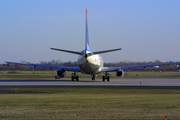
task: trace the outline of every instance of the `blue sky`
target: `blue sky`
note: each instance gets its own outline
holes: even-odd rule
[[[81,51],[85,48],[85,9],[88,8],[89,37],[91,49],[95,51],[122,47],[121,51],[103,54],[102,55],[104,62],[135,61],[150,61],[159,60],[164,62],[167,61],[180,61],[179,57],[180,33],[180,0],[23,0],[0,0],[0,42],[1,40],[0,49],[0,63],[4,63],[4,61],[11,61],[18,62],[22,60],[37,63],[40,61],[49,61],[53,59],[59,59],[64,62],[67,61],[76,61],[78,57],[77,55],[50,50],[50,47]]]

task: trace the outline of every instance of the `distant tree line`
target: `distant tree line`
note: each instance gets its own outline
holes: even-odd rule
[[[34,67],[32,66],[21,65],[15,64],[0,64],[0,71],[17,71],[15,70],[24,71],[30,71],[34,70]],[[126,61],[122,61],[114,63],[104,63],[104,66],[107,67],[111,67],[124,66],[141,65],[145,64],[149,64],[164,63],[158,60],[153,61],[155,62],[149,61],[151,62],[136,62]],[[72,62],[72,61],[65,62],[61,62],[61,60],[53,60],[55,59],[52,60],[47,62],[45,61],[41,61],[37,64],[51,65],[60,66],[67,66],[74,67],[78,66],[78,62],[76,61]],[[161,65],[163,66],[159,66],[159,68],[154,68],[154,66],[152,67],[147,67],[145,71],[178,71],[176,70],[180,68],[177,68],[177,65]],[[38,71],[45,71],[49,70],[49,68],[41,67],[36,67],[35,70]],[[144,68],[134,68],[130,71],[144,71]],[[25,61],[20,61],[23,62],[27,62]],[[173,61],[169,61],[167,62],[171,62]],[[52,69],[55,70],[57,69]],[[127,71],[129,70],[124,70]],[[179,65],[179,62],[178,63]]]

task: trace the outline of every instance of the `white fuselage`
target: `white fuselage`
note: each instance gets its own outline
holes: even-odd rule
[[[86,50],[81,52],[85,53],[84,55],[80,55],[78,59],[78,63],[79,67],[83,73],[88,74],[94,75],[100,72],[100,68],[103,67],[103,60],[101,56],[97,54],[93,55],[92,51],[93,52],[94,51]]]

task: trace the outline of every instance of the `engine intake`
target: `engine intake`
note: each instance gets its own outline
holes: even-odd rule
[[[65,77],[65,76],[67,72],[67,71],[64,70],[64,69],[60,69],[62,70],[57,71],[57,75],[62,78]]]
[[[119,77],[123,77],[124,75],[124,71],[122,70],[120,70],[116,72],[116,75]]]

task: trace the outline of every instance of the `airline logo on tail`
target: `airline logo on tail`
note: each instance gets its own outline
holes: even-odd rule
[[[88,28],[88,21],[87,8],[86,11],[86,40],[85,47],[86,45],[85,50],[90,50],[89,41]]]

